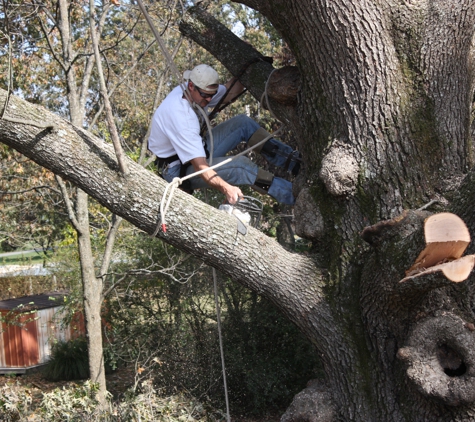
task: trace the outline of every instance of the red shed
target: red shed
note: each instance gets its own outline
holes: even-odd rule
[[[76,322],[67,327],[63,327],[58,321],[62,311],[62,305],[65,293],[55,293],[36,295],[0,301],[0,373],[25,373],[28,369],[36,367],[46,363],[51,356],[51,341],[56,340],[66,341],[85,333],[83,317],[76,318]]]

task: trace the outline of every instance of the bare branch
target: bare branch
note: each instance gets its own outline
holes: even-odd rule
[[[82,229],[81,226],[78,221],[75,214],[72,202],[70,201],[68,192],[65,184],[61,177],[55,174],[55,178],[60,188],[69,218],[75,229],[80,233],[82,233]]]
[[[38,191],[43,189],[47,189],[59,194],[62,193],[48,185],[40,185],[42,186],[37,186],[27,189],[19,191],[0,191],[0,194],[5,195],[10,195],[23,194],[32,191]]]
[[[95,9],[94,0],[90,0],[89,4],[90,8],[90,30],[91,36],[100,83],[100,89],[103,100],[106,113],[106,118],[119,167],[121,171],[124,175],[127,175],[129,171],[120,142],[118,131],[114,120],[106,85],[105,81],[98,44],[98,36],[95,25]]]

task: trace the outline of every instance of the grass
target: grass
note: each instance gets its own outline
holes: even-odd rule
[[[45,259],[42,253],[34,251],[20,251],[18,252],[0,253],[0,266],[13,265],[27,265],[36,263],[40,263]]]

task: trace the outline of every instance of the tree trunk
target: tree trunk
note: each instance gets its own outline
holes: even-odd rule
[[[88,352],[90,379],[99,386],[97,399],[104,406],[106,401],[106,382],[103,355],[101,310],[103,298],[102,293],[103,279],[96,277],[95,272],[94,257],[91,245],[89,222],[89,203],[87,194],[79,188],[76,191],[76,210],[69,203],[68,191],[62,187],[63,199],[67,204],[70,220],[76,231],[78,238],[78,250],[80,261],[84,300],[85,321],[88,340]],[[72,43],[72,35],[73,29],[71,25],[70,5],[67,0],[60,0],[58,4],[60,13],[58,23],[62,44],[62,64],[65,72],[70,120],[75,126],[82,126],[85,113],[85,107],[94,60],[91,56],[87,61],[82,74],[82,79],[79,83],[73,63],[76,56]],[[96,31],[94,27],[94,43],[97,50]],[[121,157],[120,151],[116,153],[120,161]],[[95,18],[91,15],[91,26]],[[100,73],[103,69],[99,67]]]
[[[292,254],[251,227],[245,237],[237,232],[236,219],[177,191],[166,216],[168,231],[157,236],[194,255],[272,301],[314,342],[326,370],[326,391],[312,387],[313,412],[315,420],[325,412],[336,420],[357,421],[467,421],[475,419],[474,387],[475,372],[473,278],[454,284],[437,271],[400,282],[425,247],[423,222],[434,211],[450,211],[462,217],[473,237],[475,225],[472,201],[475,187],[472,158],[473,39],[475,7],[469,0],[421,2],[347,2],[304,0],[298,2],[249,0],[244,3],[262,12],[282,35],[294,53],[301,82],[296,101],[272,106],[274,112],[290,126],[306,162],[303,176],[294,184],[298,197],[294,212],[299,232],[313,239],[315,255]],[[85,132],[36,107],[12,97],[8,116],[54,123],[53,132],[0,119],[0,140],[56,173],[71,180],[106,207],[148,233],[153,233],[159,223],[159,204],[166,183],[130,161],[128,175],[121,175],[112,149]],[[248,45],[236,39],[196,7],[181,29],[209,49],[235,75],[246,60],[259,55]],[[255,96],[263,92],[273,66],[261,60],[241,77]],[[285,416],[285,421],[310,420],[294,408]],[[423,210],[425,203],[436,204]]]
[[[106,382],[103,355],[102,326],[101,311],[103,296],[103,284],[102,279],[96,277],[89,227],[89,221],[88,198],[87,194],[78,188],[77,192],[76,205],[78,228],[77,232],[78,236],[78,246],[84,295],[84,304],[87,334],[88,338],[88,352],[90,377],[91,381],[99,385],[99,394],[98,399],[100,403],[105,404]]]
[[[403,373],[415,363],[396,353],[409,341],[421,318],[432,319],[444,311],[460,315],[462,324],[473,320],[470,282],[455,287],[439,276],[435,284],[397,286],[423,247],[422,221],[428,214],[412,214],[399,222],[392,220],[406,209],[417,208],[431,201],[438,202],[439,209],[463,210],[467,225],[473,229],[473,215],[466,211],[470,199],[459,195],[459,202],[451,202],[460,182],[473,163],[471,131],[473,87],[473,39],[475,7],[470,1],[383,3],[302,1],[298,2],[248,0],[241,2],[263,13],[280,33],[294,53],[300,76],[301,84],[294,113],[273,107],[274,112],[289,125],[304,156],[308,186],[298,180],[297,189],[300,193],[294,212],[299,234],[312,238],[320,253],[322,267],[328,269],[327,292],[331,297],[332,314],[339,324],[334,327],[345,341],[332,337],[334,350],[326,352],[326,345],[316,342],[325,362],[331,391],[339,414],[346,420],[471,420],[472,408],[446,407],[472,401],[464,399],[452,400],[448,392],[430,391]],[[181,26],[183,32],[210,51],[232,71],[253,54],[200,8],[193,8]],[[459,385],[440,363],[438,377],[461,395],[463,390],[471,386],[469,380]],[[453,340],[446,340],[434,330],[431,337],[458,351],[463,360],[471,361],[469,351]],[[366,225],[374,225],[374,237],[367,234],[373,248],[367,249],[358,235]],[[256,79],[246,74],[242,82],[247,85]],[[475,375],[468,368],[462,377],[470,379]],[[439,357],[436,346],[429,355],[434,359]],[[471,193],[469,182],[462,188]],[[340,355],[342,349],[352,360]]]

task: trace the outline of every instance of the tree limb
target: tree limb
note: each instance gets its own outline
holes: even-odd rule
[[[212,54],[235,76],[241,74],[240,80],[259,102],[265,91],[267,80],[274,69],[271,63],[260,53],[249,44],[243,41],[212,16],[200,7],[196,6],[188,9],[187,18],[179,24],[180,31],[188,38],[192,39]],[[273,100],[271,106],[272,110],[280,120],[284,122],[291,121],[294,117],[294,111],[295,100],[289,100],[288,97],[294,95],[298,89],[299,81],[298,71],[294,68],[289,72],[282,72],[278,79],[280,83],[286,85],[280,87],[274,95],[269,91],[269,98]],[[284,96],[286,100],[282,100],[282,92],[287,92]],[[246,63],[253,63],[246,68]],[[245,67],[244,73],[240,71]],[[273,89],[277,85],[271,85]]]
[[[250,227],[245,237],[238,233],[236,218],[211,207],[183,192],[177,190],[167,215],[169,228],[166,233],[158,233],[162,239],[197,257],[250,288],[266,296],[276,303],[297,321],[296,314],[302,311],[299,294],[288,292],[297,290],[302,294],[315,296],[313,303],[322,303],[323,294],[319,282],[322,276],[311,258],[288,252],[274,241],[257,230]],[[15,125],[0,119],[0,141],[12,147],[58,175],[71,181],[111,211],[148,233],[152,233],[157,225],[160,198],[167,184],[156,175],[127,158],[130,171],[129,175],[121,175],[111,146],[40,107],[11,96],[17,117],[42,120],[50,119],[59,129],[53,133],[48,131],[38,131],[31,127]],[[0,102],[7,93],[0,89]]]

